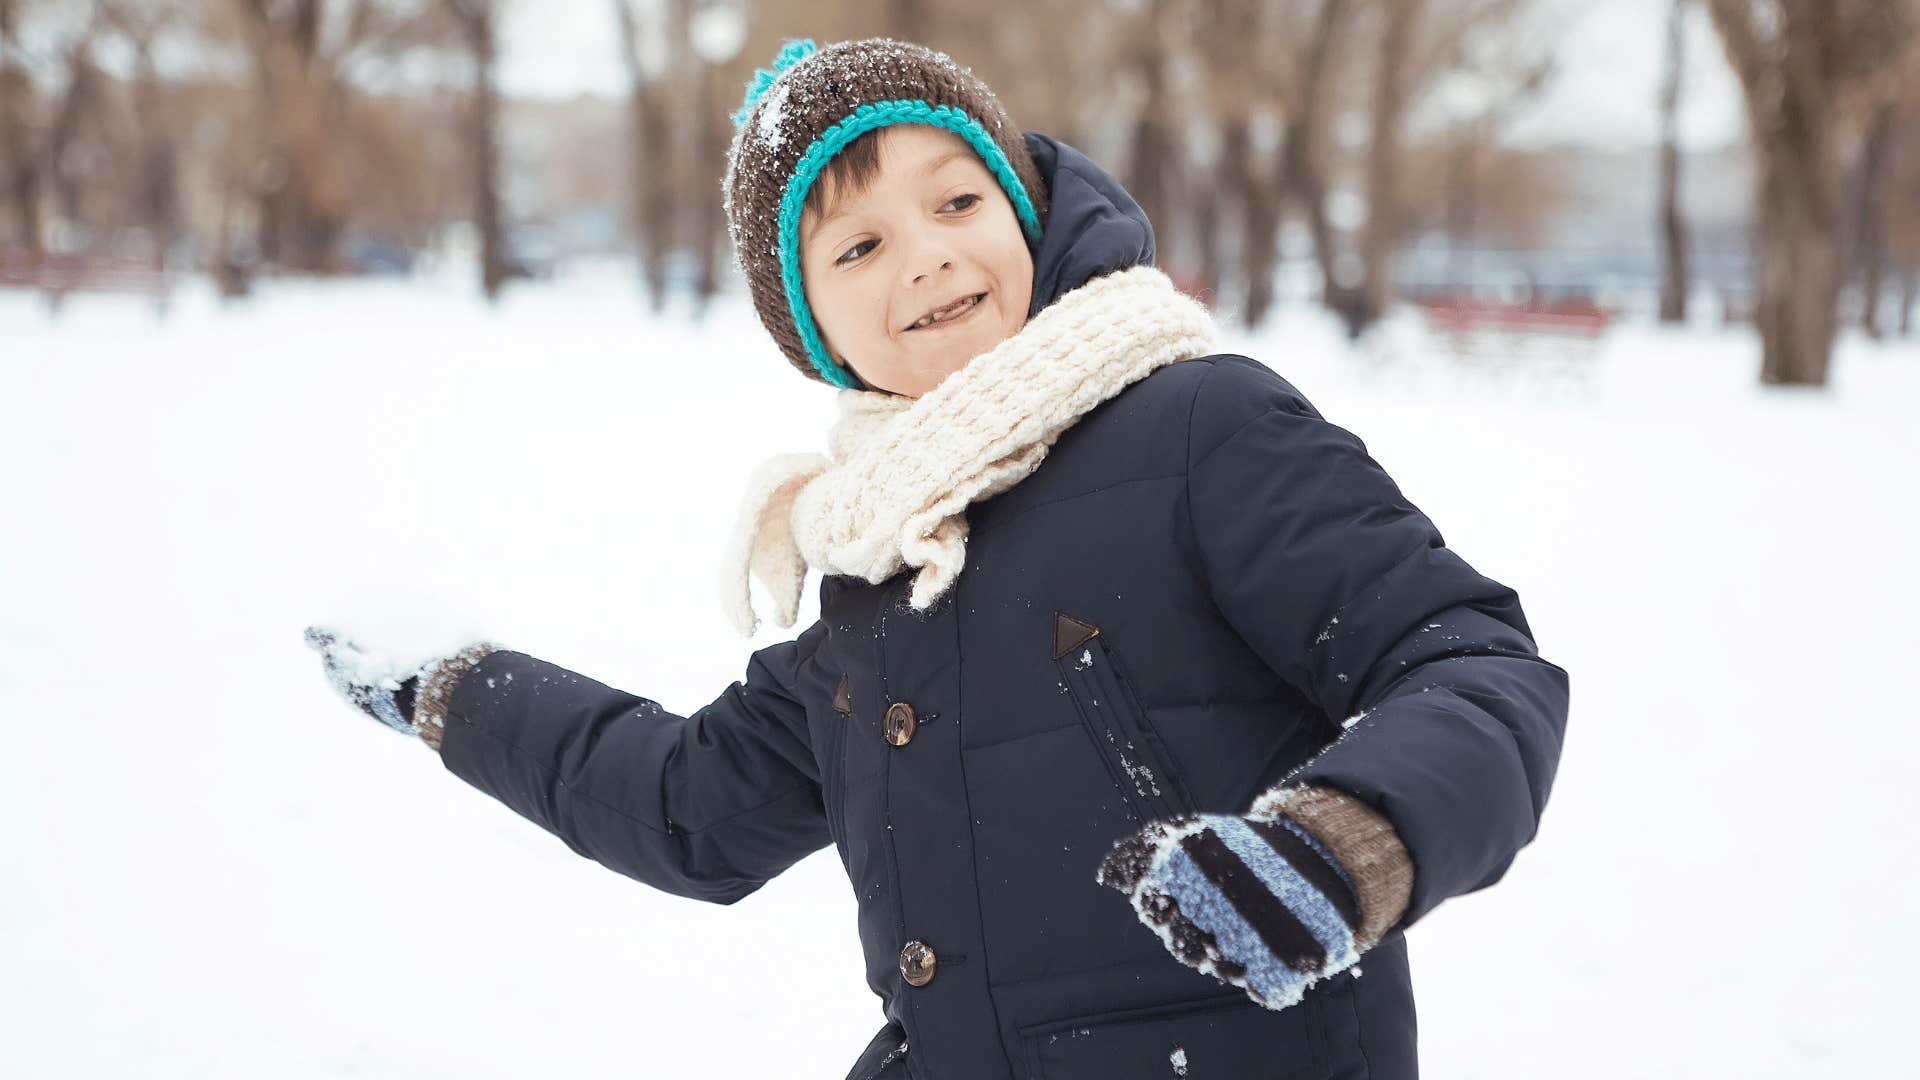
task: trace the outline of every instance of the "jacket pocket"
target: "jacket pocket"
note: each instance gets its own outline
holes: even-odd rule
[[[1090,739],[1132,812],[1140,821],[1189,813],[1191,805],[1157,735],[1115,649],[1098,627],[1056,610],[1052,654],[1062,685],[1066,686]]]
[[[1232,994],[1174,1004],[1069,1017],[1020,1028],[1027,1080],[1165,1080],[1169,1077],[1231,1077],[1237,1080],[1307,1080],[1326,1076],[1325,1055],[1308,999],[1281,1011],[1265,1009],[1237,990]]]
[[[853,711],[849,692],[850,676],[844,673],[832,705],[832,726],[827,735],[827,755],[823,771],[823,801],[827,813],[829,830],[835,843],[844,849],[845,845],[844,833],[845,767],[848,728],[853,722]]]

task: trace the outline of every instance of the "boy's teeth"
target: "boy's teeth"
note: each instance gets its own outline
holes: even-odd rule
[[[914,328],[920,328],[936,322],[946,321],[977,303],[980,295],[976,294],[965,299],[942,312],[924,316],[914,324]]]

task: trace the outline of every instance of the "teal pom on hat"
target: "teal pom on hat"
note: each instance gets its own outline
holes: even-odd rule
[[[748,86],[743,104],[732,116],[733,125],[738,128],[744,125],[754,106],[781,74],[805,57],[818,50],[813,39],[788,39],[775,59],[773,69],[758,69]]]

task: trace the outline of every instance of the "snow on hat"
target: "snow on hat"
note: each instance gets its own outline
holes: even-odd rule
[[[817,48],[811,39],[787,41],[771,69],[758,70],[737,113],[723,189],[726,215],[736,263],[747,283],[758,316],[792,364],[807,377],[842,388],[861,388],[864,384],[829,355],[807,301],[800,268],[798,230],[806,194],[830,159],[863,133],[896,123],[928,124],[950,130],[968,142],[1005,190],[1029,243],[1038,244],[1046,212],[1046,189],[1021,135],[989,87],[946,55],[913,43],[873,37]]]

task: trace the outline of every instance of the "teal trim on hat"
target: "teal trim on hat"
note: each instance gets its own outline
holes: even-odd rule
[[[920,99],[865,103],[819,136],[801,157],[784,191],[778,222],[782,276],[790,312],[816,370],[833,385],[852,389],[861,386],[852,374],[829,358],[806,299],[800,266],[797,237],[805,196],[827,162],[850,142],[869,131],[895,123],[916,123],[942,127],[959,135],[976,150],[1012,202],[1029,244],[1038,244],[1043,230],[1029,195],[1004,152],[975,118],[952,106],[934,106]]]

